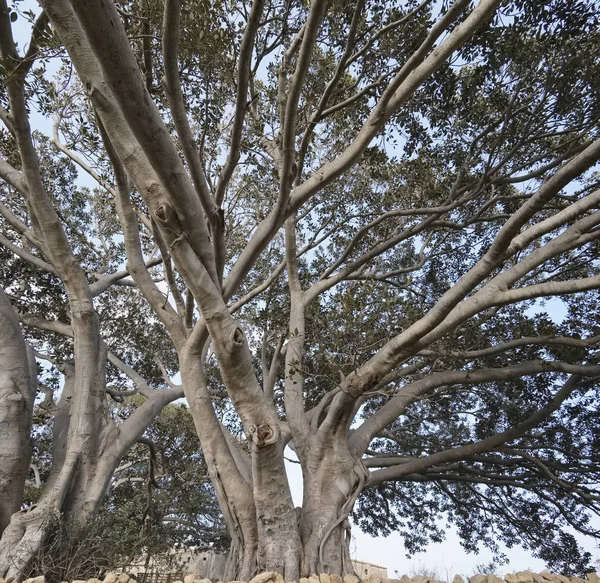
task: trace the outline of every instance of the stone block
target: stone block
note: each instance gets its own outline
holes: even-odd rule
[[[117,583],[118,577],[118,575],[114,572],[108,572],[105,576],[103,580],[103,583]]]
[[[189,574],[184,576],[184,583],[194,583],[195,577],[195,575],[193,574]]]
[[[43,576],[37,576],[39,577],[30,578],[25,580],[24,583],[45,583],[45,577]]]
[[[533,579],[531,573],[525,572],[518,572],[514,574],[506,574],[505,579],[507,583],[533,583]]]
[[[487,579],[487,576],[481,574],[477,574],[469,578],[469,583],[485,583]]]
[[[428,577],[422,576],[416,576],[411,578],[411,583],[430,583],[430,579]]]
[[[382,580],[380,576],[374,573],[369,575],[368,575],[364,581],[367,583],[382,583]]]
[[[125,573],[122,573],[118,576],[117,583],[128,583],[130,579],[129,575]]]
[[[600,583],[600,578],[596,572],[589,572],[591,573],[587,573],[586,576],[587,580],[591,582],[592,583]]]
[[[343,579],[344,583],[360,583],[360,579],[355,575],[351,574],[346,574]]]
[[[274,580],[277,574],[274,572],[264,572],[257,574],[255,577],[250,580],[250,583],[265,583],[270,580]],[[205,580],[208,581],[210,580]]]
[[[343,581],[342,577],[336,574],[330,574],[330,579],[331,583],[343,583]]]
[[[325,573],[321,573],[319,576],[320,583],[331,583],[330,577],[329,574]]]
[[[464,580],[461,575],[457,574],[456,574],[453,579],[452,583],[465,583]]]

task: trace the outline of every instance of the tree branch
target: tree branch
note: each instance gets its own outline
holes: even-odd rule
[[[370,476],[369,486],[374,486],[386,480],[394,480],[401,479],[405,476],[429,468],[435,464],[458,460],[479,453],[492,450],[503,444],[515,439],[547,418],[560,407],[563,402],[578,388],[580,377],[573,374],[551,401],[544,407],[524,421],[509,429],[483,440],[451,449],[435,453],[420,459],[402,465],[374,471]],[[600,372],[600,367],[590,367],[597,376]]]

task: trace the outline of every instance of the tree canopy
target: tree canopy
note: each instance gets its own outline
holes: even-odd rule
[[[402,532],[409,553],[443,537],[446,520],[457,529],[466,549],[521,544],[565,574],[584,571],[590,557],[578,548],[573,532],[598,537],[600,446],[598,409],[600,134],[600,6],[595,0],[315,1],[40,1],[42,12],[0,1],[1,92],[0,97],[0,280],[33,354],[48,365],[31,374],[53,404],[54,437],[49,478],[34,513],[98,513],[102,500],[124,506],[109,486],[125,454],[143,437],[162,407],[185,393],[202,449],[205,465],[232,541],[227,579],[246,579],[258,570],[276,570],[290,580],[315,572],[349,573],[349,518],[369,533]],[[0,557],[26,557],[41,541],[18,511],[0,539]],[[304,497],[301,509],[294,508],[284,466],[285,448],[293,448],[303,469]],[[25,43],[10,30],[25,18],[33,24]],[[110,404],[140,393],[116,417]],[[68,438],[62,436],[60,410],[69,415]]]

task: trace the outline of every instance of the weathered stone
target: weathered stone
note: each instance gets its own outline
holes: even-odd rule
[[[253,578],[251,579],[249,583],[265,583],[270,580],[274,580],[277,574],[274,572],[263,572],[258,574]],[[207,583],[211,580],[203,580],[203,582],[206,581],[206,583]]]
[[[553,580],[553,576],[551,572],[550,571],[546,569],[546,570],[541,571],[539,575],[548,581],[552,581]]]
[[[431,580],[427,577],[423,576],[416,576],[411,578],[411,582],[414,583],[429,583],[430,581]]]
[[[452,583],[465,583],[463,578],[458,574],[456,574],[453,579]]]
[[[195,577],[195,575],[193,574],[189,574],[184,576],[184,583],[194,583]]]
[[[128,583],[130,579],[129,575],[125,573],[122,573],[118,576],[117,583]]]
[[[600,583],[600,578],[596,572],[589,572],[591,573],[587,573],[586,576],[587,580],[591,582],[592,583]]]
[[[24,583],[45,583],[45,577],[43,576],[37,576],[39,577],[30,578],[25,580]]]
[[[331,583],[343,583],[343,581],[342,577],[336,574],[330,574],[330,577]]]
[[[118,575],[114,572],[108,572],[105,576],[103,580],[103,583],[116,583],[118,579]]]
[[[570,580],[565,576],[556,574],[555,576],[554,574],[554,579],[555,581],[559,581],[561,583],[570,583]]]
[[[382,580],[380,576],[374,573],[368,576],[364,581],[367,583],[382,583]]]
[[[506,574],[505,579],[507,583],[533,583],[533,579],[531,573],[523,572],[518,572],[514,574]]]
[[[85,580],[75,580],[71,583],[87,583],[87,581]],[[128,578],[124,581],[121,581],[119,578],[119,583],[126,583],[129,581],[129,577],[128,575],[124,575]]]
[[[193,582],[196,583],[212,583],[212,581],[210,579],[206,578],[202,579],[197,579]]]
[[[310,575],[308,579],[309,579],[310,583],[320,583],[319,575],[313,574],[311,575]]]
[[[486,583],[505,583],[503,579],[500,578],[494,574],[489,574],[486,579]]]
[[[411,579],[406,574],[402,576],[400,580],[401,583],[411,583]]]
[[[278,573],[275,573],[275,575],[274,580],[273,578],[274,583],[285,583],[284,579],[282,575]]]
[[[487,576],[481,574],[477,574],[469,578],[469,583],[485,583]]]
[[[545,579],[542,575],[529,571],[526,572],[530,573],[534,583],[547,583],[547,579]]]
[[[304,578],[300,578],[299,583],[310,583],[310,579],[309,578],[303,577]]]
[[[585,583],[587,582],[583,579],[579,577],[575,576],[572,576],[568,579],[570,579],[571,583]]]
[[[325,573],[321,573],[319,576],[320,583],[331,583],[330,577],[329,574]]]
[[[346,574],[343,579],[344,583],[360,583],[360,582],[359,578],[355,575],[351,574]]]
[[[87,580],[87,583],[103,583],[97,578],[91,578]]]

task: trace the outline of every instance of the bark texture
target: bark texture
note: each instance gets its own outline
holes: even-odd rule
[[[35,362],[30,363],[26,347],[17,317],[4,291],[0,288],[0,493],[0,535],[8,525],[11,515],[19,510],[21,505],[25,481],[27,476],[31,454],[30,434],[35,393]]]

